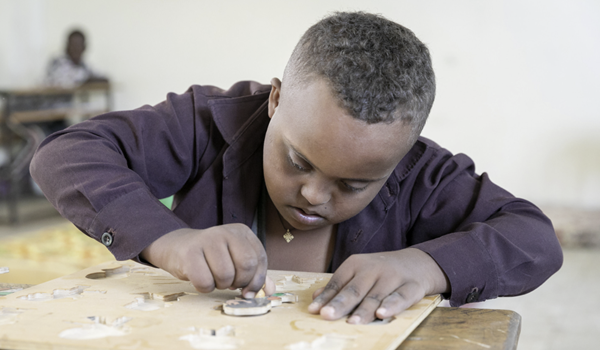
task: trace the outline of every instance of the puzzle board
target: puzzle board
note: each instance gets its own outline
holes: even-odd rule
[[[276,283],[278,291],[298,294],[298,302],[274,307],[265,315],[240,317],[225,315],[219,308],[226,301],[240,295],[239,291],[219,290],[206,294],[198,293],[189,282],[177,280],[165,271],[126,261],[101,264],[0,298],[0,348],[17,350],[26,349],[288,349],[395,349],[439,303],[440,296],[429,296],[388,323],[382,322],[369,325],[349,325],[344,319],[329,322],[307,312],[307,306],[312,300],[312,293],[327,283],[332,274],[275,271],[269,271],[269,275]]]

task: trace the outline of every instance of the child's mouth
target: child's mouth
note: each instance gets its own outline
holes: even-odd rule
[[[293,210],[292,213],[295,219],[300,223],[306,225],[312,226],[317,225],[321,223],[325,220],[324,217],[314,213],[308,213],[302,209],[296,207],[292,207]]]

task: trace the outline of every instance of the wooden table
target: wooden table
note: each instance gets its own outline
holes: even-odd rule
[[[426,318],[398,348],[400,350],[475,349],[516,349],[520,332],[521,318],[518,313],[507,310],[460,308],[444,307],[438,307]],[[23,288],[29,285],[6,284],[0,284],[0,288]]]
[[[18,203],[20,195],[21,180],[28,174],[29,163],[34,152],[43,139],[43,135],[25,126],[37,123],[64,120],[74,123],[111,110],[112,106],[110,83],[106,82],[95,82],[71,89],[47,88],[18,89],[0,90],[0,147],[10,150],[8,164],[4,164],[0,169],[0,197],[7,197],[8,220],[11,224],[18,222]],[[102,97],[98,100],[91,98],[95,96]]]
[[[404,350],[437,349],[516,349],[520,332],[521,322],[521,317],[517,312],[505,310],[461,308],[438,307],[425,319],[401,345],[398,349]]]
[[[107,112],[112,109],[111,85],[107,82],[95,82],[85,84],[79,87],[70,89],[46,87],[42,87],[26,89],[18,89],[0,90],[0,97],[5,99],[1,116],[4,121],[8,121],[14,123],[26,123],[61,120],[65,119],[68,115],[76,113],[81,115],[85,119],[94,116],[98,114]],[[99,93],[103,95],[104,99],[101,106],[96,106],[90,105],[88,101],[90,94]]]

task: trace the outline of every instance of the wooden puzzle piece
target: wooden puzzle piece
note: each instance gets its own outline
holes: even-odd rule
[[[194,333],[183,336],[178,339],[182,340],[187,340],[194,349],[235,349],[242,345],[243,345],[243,340],[235,338],[235,331],[234,327],[228,325],[219,329],[203,329],[205,328],[198,329],[193,326],[190,330],[194,332]]]
[[[237,316],[243,316],[260,315],[265,314],[270,311],[271,307],[271,301],[266,298],[259,298],[257,299],[252,299],[230,300],[226,301],[223,305],[223,311],[225,314]]]
[[[161,300],[165,302],[176,301],[178,301],[180,297],[187,295],[187,293],[183,292],[178,292],[174,293],[149,293],[150,298],[154,300]]]
[[[128,277],[132,275],[145,275],[152,276],[156,274],[147,267],[132,267],[125,265],[118,265],[110,268],[105,268],[100,272],[96,272],[86,275],[86,278],[91,279],[107,279],[124,278]]]
[[[275,293],[271,296],[279,297],[282,301],[284,303],[294,303],[298,302],[298,296],[295,294],[285,292],[287,293]]]
[[[295,275],[282,275],[279,279],[275,281],[276,285],[276,292],[281,292],[298,291],[305,290],[311,287],[311,285],[317,282],[322,280],[322,278],[311,277],[311,278],[306,277],[302,277]]]
[[[274,296],[270,296],[265,298],[271,302],[271,307],[276,307],[282,305],[282,299],[278,297]]]
[[[0,287],[0,297],[5,296],[11,294],[15,292],[21,291],[24,289],[22,288],[9,288],[1,289]]]
[[[80,286],[82,285],[67,289],[56,289],[51,293],[34,293],[26,295],[20,296],[19,295],[18,299],[32,301],[43,301],[59,299],[66,298],[70,298],[75,299],[81,295],[89,286]],[[101,293],[101,291],[96,291]]]
[[[276,296],[269,296],[271,297],[267,297],[263,298],[266,299],[270,301],[271,303],[271,307],[276,307],[281,305],[282,303],[282,299]],[[264,299],[262,298],[256,298],[248,299],[241,297],[237,297],[233,300],[247,300],[260,299]]]
[[[282,305],[283,302],[294,303],[298,301],[298,296],[292,293],[275,293],[267,298],[265,295],[264,288],[264,284],[262,289],[256,294],[255,298],[247,299],[240,295],[233,300],[226,302],[221,308],[226,314],[239,316],[254,315],[259,315],[264,314],[269,311],[268,309],[251,306],[238,306],[232,302],[236,301],[250,301],[254,300],[265,299],[270,302],[270,307],[276,307]],[[289,286],[297,287],[302,284],[301,289],[304,284],[310,283],[309,286],[316,281],[316,278],[305,279],[301,279],[293,275],[287,275],[281,280]],[[227,303],[230,303],[237,306],[234,308],[229,308],[225,311]],[[236,311],[235,308],[246,310],[244,311]],[[237,290],[241,293],[241,289]],[[216,306],[214,309],[218,309]]]
[[[59,333],[59,337],[67,339],[80,340],[96,339],[108,337],[121,336],[127,335],[131,332],[131,328],[124,325],[132,319],[128,317],[119,317],[109,324],[108,325],[104,317],[97,316],[87,317],[94,322],[90,324],[82,324],[82,327],[68,329]]]
[[[179,301],[180,297],[187,295],[188,294],[184,292],[170,293],[157,293],[150,292],[146,293],[139,293],[140,297],[137,297],[135,301],[131,303],[125,305],[126,308],[135,310],[146,311],[152,311],[157,310],[161,308],[171,306],[173,301]]]
[[[333,334],[326,334],[322,336],[317,338],[311,342],[301,341],[303,342],[294,343],[287,346],[286,345],[286,349],[293,350],[338,350],[347,349],[353,347],[356,336],[350,336],[346,335],[331,333]]]
[[[16,323],[18,315],[24,312],[24,310],[22,310],[14,308],[0,308],[0,325],[3,325],[12,324]]]
[[[263,287],[256,293],[255,298],[264,298],[266,295],[264,290],[265,286],[264,284]]]
[[[130,270],[130,266],[123,266],[119,265],[118,267],[102,269],[102,272],[96,272],[86,275],[86,278],[90,279],[94,279],[117,278],[123,278],[127,277]]]
[[[164,307],[167,307],[171,305],[170,303],[165,303],[164,301],[158,300],[149,299],[142,297],[138,297],[135,301],[124,306],[129,309],[143,311],[152,311],[160,309]]]
[[[80,286],[82,285],[67,289],[58,289],[54,290],[52,294],[54,298],[54,299],[71,298],[75,298],[85,292],[85,289],[89,288],[89,286]]]

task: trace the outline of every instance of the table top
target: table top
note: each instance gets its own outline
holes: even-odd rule
[[[439,349],[516,349],[521,327],[521,317],[517,312],[506,310],[465,308],[437,307],[411,334],[397,349],[402,350]]]
[[[521,317],[517,312],[506,310],[465,308],[442,307],[437,307],[411,334],[397,349],[404,350],[475,349],[479,350],[484,349],[516,349],[520,332],[521,322]],[[5,283],[0,283],[0,289],[26,288],[31,285],[25,285]]]
[[[109,82],[103,82],[93,82],[87,83],[77,87],[71,88],[49,87],[41,86],[37,86],[26,88],[0,88],[0,95],[22,96],[35,95],[48,95],[67,94],[95,90],[105,90],[110,89],[111,85]]]

